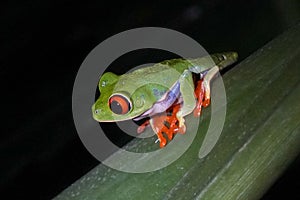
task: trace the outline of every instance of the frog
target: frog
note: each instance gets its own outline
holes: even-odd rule
[[[210,96],[211,92],[210,85],[212,80],[217,76],[219,71],[229,66],[237,61],[239,55],[235,52],[223,52],[197,58],[189,59],[177,58],[163,61],[147,67],[137,69],[128,73],[118,75],[112,72],[105,72],[100,78],[98,85],[100,93],[99,97],[92,106],[92,115],[94,119],[99,122],[115,122],[129,120],[137,121],[148,118],[137,130],[138,133],[142,133],[149,124],[157,136],[161,148],[165,147],[167,142],[162,133],[166,133],[169,140],[172,140],[173,136],[178,132],[184,134],[186,130],[184,117],[185,117],[193,112],[195,117],[199,117],[203,107],[207,107],[210,103]]]

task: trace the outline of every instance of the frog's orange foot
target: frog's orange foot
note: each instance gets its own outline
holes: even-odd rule
[[[197,82],[197,86],[195,90],[195,96],[197,100],[196,106],[194,110],[194,115],[195,117],[199,117],[201,115],[202,107],[207,107],[210,103],[210,96],[208,95],[206,95],[205,87],[204,86],[203,81],[202,79]]]
[[[170,142],[178,131],[180,134],[184,134],[186,131],[186,126],[184,125],[181,127],[178,126],[179,122],[177,121],[173,123],[175,124],[171,124],[171,125],[168,129],[165,125],[157,134],[158,139],[160,142],[160,148],[166,147],[165,146],[167,142],[164,136],[165,134]]]
[[[157,134],[156,132],[159,142],[160,140],[160,148],[162,148],[166,145],[167,141],[165,137],[165,136],[167,137],[169,141],[173,139],[175,133],[178,128],[173,126],[173,124],[169,124],[168,120],[163,122],[163,127],[161,127],[158,131],[157,129]]]
[[[150,121],[148,120],[146,121],[137,128],[137,133],[139,134],[143,132],[144,132],[144,131],[147,127],[148,125],[149,127]]]
[[[157,135],[158,139],[159,142],[160,140],[160,146],[161,148],[165,146],[167,142],[166,137],[169,141],[172,140],[175,134],[180,130],[183,132],[184,132],[184,130],[179,128],[179,122],[176,116],[176,114],[180,109],[180,104],[176,104],[172,106],[166,111],[167,115],[164,114],[153,116],[152,120],[154,127],[154,129]]]

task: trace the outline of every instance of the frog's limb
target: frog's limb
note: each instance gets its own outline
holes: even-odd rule
[[[152,117],[151,116],[150,123],[153,130],[156,134],[157,136],[157,140],[156,142],[160,141],[160,148],[164,147],[166,145],[167,141],[163,134],[163,133],[167,133],[168,130],[164,123],[166,118],[167,118],[166,115],[160,114],[159,114]],[[170,136],[168,135],[167,135],[168,137]]]
[[[197,102],[196,106],[194,110],[194,115],[195,117],[199,117],[201,113],[203,101],[205,93],[204,84],[203,86],[203,81],[202,79],[198,81],[197,80],[197,85],[195,91],[195,96],[197,100]]]
[[[149,126],[150,123],[149,120],[147,120],[137,128],[137,133],[139,134],[143,132],[144,132],[145,128]]]
[[[151,126],[153,130],[156,134],[158,138],[156,142],[160,142],[160,148],[164,147],[167,143],[166,137],[167,135],[168,140],[172,140],[174,136],[178,131],[182,134],[186,133],[185,132],[185,125],[181,128],[178,127],[178,123],[179,124],[177,119],[176,114],[180,109],[181,104],[177,103],[178,104],[174,104],[169,108],[168,108],[166,113],[160,113],[156,115],[151,117],[150,122]]]
[[[196,107],[194,111],[194,115],[195,117],[199,117],[201,113],[202,107],[207,107],[210,103],[210,83],[212,79],[216,76],[219,71],[219,70],[218,66],[216,66],[212,68],[205,73],[204,76],[203,81],[202,79],[197,82],[197,86],[195,91],[195,95],[197,99],[197,103]]]
[[[194,109],[196,105],[196,103],[194,95],[194,88],[192,76],[191,72],[189,70],[185,70],[182,74],[179,79],[180,86],[180,90],[181,96],[183,100],[183,104],[181,108],[177,113],[176,116],[179,122],[179,127],[183,127],[185,121],[183,117],[191,113]]]

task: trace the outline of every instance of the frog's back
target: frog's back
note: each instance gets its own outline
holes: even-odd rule
[[[188,69],[188,61],[181,59],[175,59],[171,60],[167,60],[160,63],[155,64],[155,65],[139,69],[126,74],[121,75],[118,84],[115,88],[123,88],[121,89],[127,91],[130,93],[139,87],[149,83],[156,84],[164,85],[165,87],[169,88],[177,81],[179,77],[185,69]]]
[[[157,77],[158,73],[162,73],[167,72],[174,71],[174,73],[179,74],[179,75],[183,73],[184,70],[189,68],[190,64],[191,65],[189,61],[180,58],[178,59],[166,60],[159,63],[155,64],[152,66],[150,66],[136,70],[130,73],[135,76],[148,74],[147,75],[147,76],[151,76],[153,75]]]

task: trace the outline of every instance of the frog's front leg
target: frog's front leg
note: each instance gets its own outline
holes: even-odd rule
[[[160,148],[166,147],[165,146],[167,143],[167,141],[164,137],[162,132],[160,131],[156,133],[156,134],[158,138],[159,139],[155,142],[156,144],[159,140],[160,144]]]
[[[174,136],[177,132],[184,134],[185,132],[185,126],[181,127],[181,128],[177,125],[179,125],[176,115],[177,113],[180,109],[181,105],[179,104],[175,104],[168,108],[167,110],[165,115],[165,113],[161,113],[152,117],[151,116],[150,123],[152,128],[155,133],[157,134],[158,140],[156,140],[160,142],[160,146],[161,148],[165,146],[167,142],[165,136],[163,135],[166,135],[169,140],[172,140]]]
[[[185,116],[191,113],[194,109],[196,105],[196,103],[194,95],[194,88],[192,76],[191,72],[189,70],[185,70],[182,74],[179,79],[180,87],[180,91],[183,102],[183,104],[180,110],[177,112],[176,116],[179,122],[179,126],[180,128],[184,126],[184,121],[185,123],[184,116]]]
[[[143,132],[144,132],[144,131],[147,126],[149,126],[150,122],[149,119],[147,120],[143,123],[137,128],[137,133],[139,134]]]

